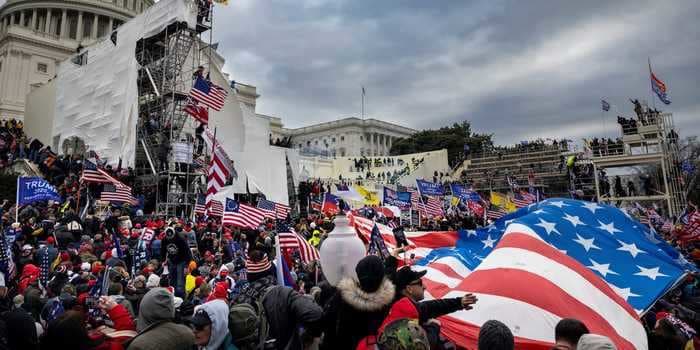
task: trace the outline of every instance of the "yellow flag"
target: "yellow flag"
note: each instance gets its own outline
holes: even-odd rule
[[[500,193],[492,192],[490,198],[491,203],[496,206],[503,208],[506,212],[512,212],[518,209],[515,205],[507,196]]]
[[[219,4],[226,5],[228,5],[228,0],[215,0],[213,1]]]
[[[459,204],[460,200],[460,198],[455,196],[452,196],[451,203],[452,206],[457,206]]]
[[[363,198],[363,203],[366,205],[379,205],[380,201],[378,197],[374,191],[371,191],[359,185],[354,186],[356,190]]]

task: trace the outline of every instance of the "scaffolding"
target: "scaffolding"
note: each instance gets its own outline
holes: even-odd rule
[[[200,8],[197,27],[193,29],[183,22],[170,24],[158,34],[151,37],[141,39],[137,44],[136,57],[140,67],[138,74],[138,91],[139,117],[137,129],[136,173],[137,177],[136,186],[138,192],[144,194],[146,198],[154,198],[152,204],[155,215],[185,217],[191,215],[197,195],[201,190],[201,174],[191,165],[192,159],[198,156],[193,133],[195,123],[184,110],[193,81],[194,74],[202,64],[201,51],[211,46],[211,8]],[[175,162],[175,154],[173,145],[183,146],[189,153],[187,162]],[[209,45],[203,44],[202,33],[209,31]]]
[[[596,196],[603,202],[614,204],[619,204],[625,201],[630,202],[664,202],[669,216],[677,216],[683,211],[685,206],[680,167],[680,160],[677,135],[674,130],[673,118],[671,113],[644,112],[634,123],[626,123],[621,128],[621,137],[614,145],[595,145],[591,148],[593,156],[591,160],[594,166]],[[601,185],[601,170],[618,167],[638,167],[650,165],[660,168],[659,174],[642,174],[648,177],[653,177],[658,184],[652,193],[634,194],[629,193],[625,194],[618,191],[604,191]]]

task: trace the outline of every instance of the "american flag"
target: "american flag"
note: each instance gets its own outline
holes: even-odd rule
[[[101,196],[101,200],[113,202],[131,203],[132,204],[136,203],[135,199],[132,195],[132,189],[110,175],[102,169],[98,168],[96,164],[89,160],[85,160],[83,171],[80,181],[85,182],[101,183],[105,184]]]
[[[113,184],[104,184],[100,197],[101,201],[105,201],[119,203],[128,203],[134,205],[137,203],[136,199],[132,196],[131,192],[131,188],[127,186],[117,186]]]
[[[697,210],[687,216],[687,222],[676,234],[680,241],[684,243],[694,242],[700,238],[700,214]]]
[[[281,249],[286,249],[299,250],[301,259],[306,265],[313,261],[319,260],[320,258],[318,250],[302,237],[296,233],[294,229],[285,224],[279,228],[279,240]]]
[[[273,219],[286,219],[290,210],[290,207],[285,205],[264,199],[260,199],[258,203],[258,208],[266,211],[266,217]]]
[[[498,208],[494,210],[492,209],[488,209],[486,213],[487,218],[490,219],[498,219],[506,215],[507,214],[503,209],[499,208]]]
[[[13,260],[11,248],[7,241],[6,235],[4,232],[0,232],[0,272],[2,272],[4,276],[6,284],[15,277],[16,273],[16,267]]]
[[[197,101],[192,98],[188,98],[187,102],[183,110],[194,118],[202,123],[207,124],[209,118],[208,111],[205,107],[198,105]]]
[[[444,215],[442,199],[438,197],[434,196],[426,196],[425,202],[420,202],[416,205],[418,210],[425,215],[432,216],[442,216]]]
[[[235,200],[226,197],[226,204],[224,208],[224,213],[222,223],[225,224],[231,224],[235,226],[240,227],[255,229],[264,221],[265,213],[260,209],[244,204],[240,204]]]
[[[196,202],[194,208],[194,213],[197,215],[204,215],[206,212],[206,198],[204,194],[199,194],[198,193]]]
[[[405,192],[409,192],[411,195],[411,204],[413,208],[417,210],[420,199],[420,195],[417,189],[413,187],[407,187]]]
[[[525,199],[521,194],[517,193],[515,193],[513,198],[512,201],[515,205],[517,208],[521,208],[531,204],[531,202]]]
[[[473,310],[456,312],[440,319],[444,334],[461,348],[475,348],[480,326],[487,320],[496,319],[504,323],[516,334],[516,348],[531,349],[550,349],[554,341],[554,325],[563,318],[574,316],[584,322],[591,331],[611,338],[619,349],[647,349],[645,330],[637,316],[649,309],[671,286],[684,277],[685,270],[696,270],[674,249],[654,233],[616,208],[591,202],[563,199],[550,199],[524,208],[496,221],[493,225],[475,230],[456,232],[407,233],[408,241],[416,247],[416,256],[425,256],[413,268],[429,271],[423,280],[426,287],[426,299],[463,296],[467,292],[476,294],[479,300]],[[356,227],[365,238],[367,229],[357,228],[361,218],[355,218]],[[383,237],[389,244],[391,237],[382,232]],[[441,246],[435,246],[439,239]]]
[[[317,211],[320,212],[322,207],[322,205],[320,201],[315,199],[312,199],[310,202],[310,206],[311,210]]]
[[[205,142],[207,143],[207,147],[214,150],[208,170],[207,177],[207,189],[206,206],[208,207],[212,205],[213,197],[225,184],[227,180],[232,174],[233,168],[230,159],[222,147],[217,141],[214,134],[207,128],[205,131]]]
[[[537,196],[527,191],[521,190],[521,192],[520,193],[523,198],[529,202],[529,204],[533,203],[537,201]]]
[[[228,92],[227,90],[217,85],[216,85],[200,76],[197,76],[195,83],[190,92],[190,96],[199,102],[219,112],[223,108]]]
[[[223,217],[224,213],[224,209],[223,205],[220,201],[216,200],[211,200],[209,204],[209,206],[208,211],[209,209],[208,215],[211,216],[219,217]]]
[[[96,163],[90,160],[85,160],[83,164],[84,164],[83,172],[80,181],[83,182],[104,183],[121,184],[121,182],[110,175],[105,171],[97,167]]]

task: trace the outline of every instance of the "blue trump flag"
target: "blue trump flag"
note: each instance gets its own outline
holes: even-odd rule
[[[402,210],[409,210],[411,206],[411,192],[398,192],[391,189],[387,187],[384,187],[384,195],[383,200],[385,205],[390,205],[398,207]]]
[[[478,193],[464,187],[464,186],[457,184],[451,184],[451,190],[453,195],[460,198],[465,201],[481,202],[481,198]]]
[[[639,313],[646,311],[662,296],[684,277],[687,271],[697,271],[696,267],[685,260],[679,252],[660,238],[655,232],[615,207],[577,200],[554,198],[526,206],[495,221],[492,225],[475,230],[461,231],[460,237],[455,246],[436,249],[416,264],[426,266],[439,259],[451,257],[453,262],[461,264],[468,271],[474,270],[495,248],[509,225],[521,225],[532,231],[543,240],[594,272],[606,282]]]
[[[421,195],[438,196],[444,195],[444,189],[442,185],[438,183],[435,183],[423,180],[417,179],[416,181],[418,189]]]
[[[42,178],[38,177],[18,177],[17,188],[17,202],[19,206],[30,204],[37,201],[52,200],[59,202],[62,200],[55,187]]]

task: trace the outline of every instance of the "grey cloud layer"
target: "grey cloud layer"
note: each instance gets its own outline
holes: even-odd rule
[[[533,137],[567,136],[574,138],[595,134],[615,135],[615,112],[630,112],[628,97],[650,99],[646,60],[650,56],[656,73],[669,85],[673,111],[684,136],[700,132],[698,90],[699,74],[700,30],[696,20],[700,14],[700,3],[691,0],[667,2],[607,1],[566,2],[544,1],[500,1],[478,2],[452,1],[270,1],[238,0],[216,10],[215,37],[227,62],[226,68],[235,80],[257,85],[261,95],[258,112],[282,117],[286,125],[294,127],[360,113],[360,85],[367,88],[366,112],[369,116],[418,128],[434,127],[466,119],[479,131],[494,132],[498,142],[512,142]],[[600,97],[608,99],[616,108],[608,115],[604,126],[600,111]]]

